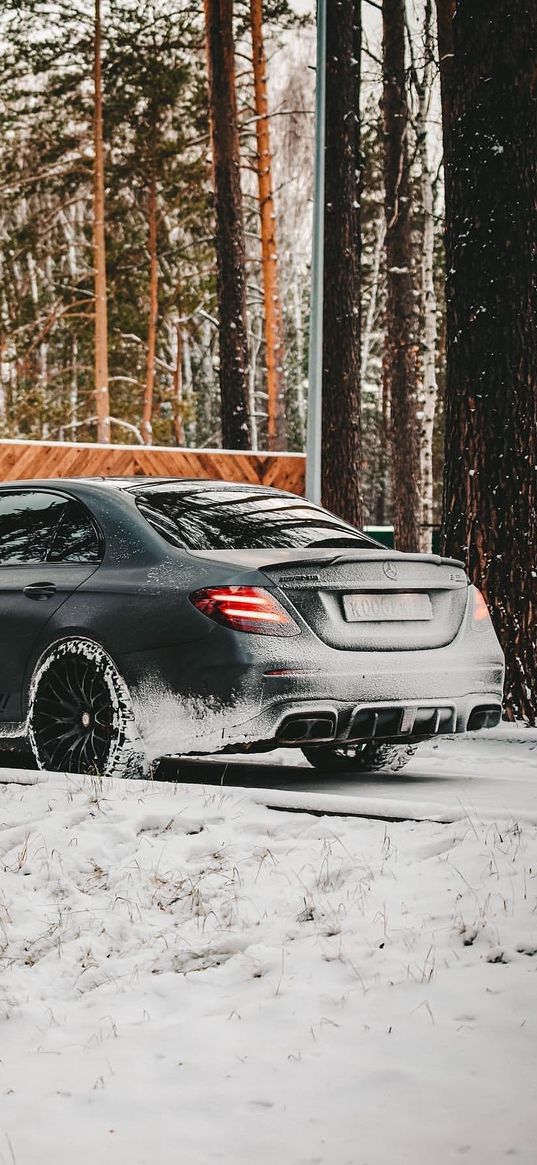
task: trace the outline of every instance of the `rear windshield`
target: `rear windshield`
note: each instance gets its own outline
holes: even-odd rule
[[[257,492],[245,489],[182,489],[164,485],[135,490],[137,506],[149,523],[170,542],[195,550],[231,550],[332,547],[366,548],[376,545],[373,541],[327,512],[291,495]]]

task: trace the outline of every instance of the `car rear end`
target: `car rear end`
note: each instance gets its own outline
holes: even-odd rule
[[[196,734],[189,751],[351,742],[357,740],[411,740],[491,726],[500,720],[504,660],[485,605],[458,562],[433,556],[392,553],[317,509],[323,517],[322,538],[311,517],[312,508],[299,499],[290,499],[295,507],[296,534],[281,528],[281,510],[258,503],[250,514],[247,535],[252,545],[245,548],[244,521],[233,534],[233,507],[244,507],[240,490],[228,493],[219,489],[215,509],[225,507],[225,539],[207,500],[205,534],[200,534],[202,507],[192,516],[195,502],[189,505],[187,529],[192,544],[187,551],[200,584],[188,593],[194,621],[191,638],[181,651],[181,678],[168,668],[171,690],[177,690],[188,675],[187,707],[196,712]],[[304,523],[316,545],[288,545],[295,538],[304,541]],[[259,491],[271,500],[288,497],[272,491]],[[156,499],[144,491],[141,508]],[[183,538],[185,529],[174,510],[173,517]],[[280,540],[288,543],[282,548],[268,544]],[[240,549],[229,545],[234,539],[243,543]]]
[[[239,724],[246,740],[274,739],[285,745],[332,741],[338,743],[361,739],[414,739],[493,726],[500,719],[504,661],[489,616],[476,589],[470,586],[460,565],[446,560],[388,555],[381,551],[342,562],[312,556],[288,566],[273,562],[255,574],[257,589],[280,602],[297,633],[277,637],[270,625],[251,630],[251,607],[243,607],[250,620],[239,632],[235,621],[226,633],[236,637],[237,660],[233,675],[235,708],[249,708]],[[207,645],[211,658],[211,690],[224,691],[230,680],[229,645],[223,641],[227,629],[219,623],[219,632]],[[229,586],[236,599],[226,609],[239,609],[241,587]],[[229,729],[232,737],[239,723],[231,707]],[[253,715],[249,706],[254,692],[256,709]],[[226,587],[214,588],[223,599]]]

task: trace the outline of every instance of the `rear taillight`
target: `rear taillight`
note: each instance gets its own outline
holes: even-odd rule
[[[473,586],[472,591],[473,606],[472,617],[473,625],[477,628],[485,628],[490,622],[490,615],[488,607],[484,597],[478,589]]]
[[[190,595],[190,600],[197,609],[212,620],[235,631],[283,637],[300,635],[300,630],[293,619],[273,595],[262,588],[245,586],[224,586],[198,590]]]

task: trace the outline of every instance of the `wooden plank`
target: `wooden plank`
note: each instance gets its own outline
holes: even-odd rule
[[[9,481],[79,476],[151,476],[203,478],[270,485],[303,495],[305,480],[305,456],[294,453],[243,452],[204,449],[200,450],[122,445],[109,445],[4,440],[0,442],[0,481]]]

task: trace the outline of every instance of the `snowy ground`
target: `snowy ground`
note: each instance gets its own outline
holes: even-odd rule
[[[432,740],[420,746],[411,763],[397,774],[386,772],[356,778],[351,775],[321,776],[313,771],[298,750],[283,750],[257,759],[255,766],[245,758],[182,761],[177,769],[184,779],[235,786],[254,787],[256,799],[264,803],[349,813],[438,819],[448,821],[474,814],[493,820],[499,817],[514,817],[537,824],[537,730],[503,724],[499,729]]]
[[[5,770],[0,779],[0,1164],[231,1165],[444,1165],[463,1160],[479,1165],[536,1162],[535,1082],[537,1077],[537,829],[528,816],[466,808],[455,821],[395,822],[276,811],[260,803],[267,791],[185,785],[104,782]],[[537,779],[537,733],[524,736],[519,746],[507,732],[489,755],[488,775],[496,755],[499,775]],[[422,762],[441,775],[453,771],[454,743],[448,741]],[[465,763],[480,766],[470,744],[456,763],[462,780]]]

